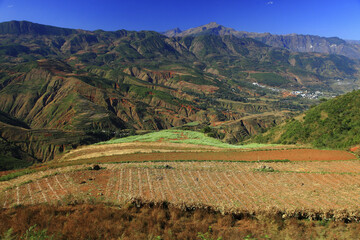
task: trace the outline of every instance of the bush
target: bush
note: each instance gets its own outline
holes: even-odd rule
[[[50,236],[47,234],[47,229],[40,230],[36,230],[36,226],[38,226],[36,224],[28,228],[25,233],[24,233],[19,239],[17,235],[13,234],[13,229],[11,228],[2,235],[0,239],[3,240],[12,240],[16,239],[31,240],[37,240],[54,239],[54,235]]]
[[[50,239],[54,239],[54,237],[52,236],[48,236],[47,233],[47,229],[40,230],[36,230],[36,224],[32,226],[26,231],[26,233],[19,239],[30,240],[41,240]]]

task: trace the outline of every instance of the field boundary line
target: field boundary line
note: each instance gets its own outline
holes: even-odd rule
[[[31,204],[34,204],[34,201],[32,196],[30,184],[27,184],[27,188],[29,193]]]
[[[58,179],[56,175],[55,178],[55,179],[57,183],[60,187],[62,190],[63,190],[67,193],[68,192],[62,185]]]
[[[151,199],[155,200],[155,196],[154,195],[152,186],[150,177],[149,173],[149,169],[147,167],[146,172],[148,181],[149,189],[151,197]]]
[[[103,195],[108,196],[109,196],[110,199],[110,183],[114,177],[115,176],[114,172],[115,172],[114,170],[110,170],[110,174],[108,175],[110,175],[105,188],[105,194]]]
[[[143,194],[142,191],[142,183],[141,179],[142,180],[140,171],[141,171],[138,167],[137,171],[138,179],[138,194],[140,199],[141,199]]]
[[[122,186],[123,174],[124,169],[122,167],[119,172],[119,183],[117,184],[118,186],[118,188],[117,201],[120,202],[120,194],[122,190]],[[110,177],[108,182],[111,180]]]
[[[50,189],[54,194],[57,199],[60,200],[60,198],[56,192],[54,190],[50,184],[48,180],[48,178],[45,178],[46,181],[48,186],[49,186]]]
[[[129,171],[129,180],[128,189],[130,197],[131,197],[133,196],[132,191],[132,168],[130,168]]]
[[[39,179],[38,181],[36,181],[38,187],[42,195],[45,202],[47,202],[47,200],[45,194],[44,194],[42,189],[39,183]]]
[[[6,206],[8,198],[8,191],[5,191],[5,200],[3,206],[3,208],[6,208]]]
[[[160,193],[164,202],[166,199],[165,191],[164,188],[162,178],[160,181],[159,179],[159,183]]]
[[[17,201],[17,205],[21,204],[20,203],[20,201],[19,197],[20,199],[19,194],[19,186],[17,186],[16,189],[16,196],[17,200],[15,201]]]

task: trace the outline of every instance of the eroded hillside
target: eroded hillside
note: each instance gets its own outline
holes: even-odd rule
[[[146,31],[139,32],[120,30],[115,32],[74,30],[54,27],[25,22],[9,22],[0,24],[0,110],[28,127],[22,131],[29,135],[40,132],[62,132],[57,136],[78,135],[88,140],[75,140],[70,143],[58,143],[44,147],[31,141],[32,137],[24,137],[24,143],[18,143],[17,137],[10,134],[16,126],[3,125],[1,133],[5,141],[12,142],[23,151],[40,161],[52,159],[62,149],[61,145],[76,146],[84,143],[129,135],[135,131],[168,129],[174,127],[211,126],[213,134],[229,142],[238,142],[258,133],[307,108],[319,98],[339,94],[357,87],[358,75],[358,61],[343,56],[314,53],[298,53],[279,48],[274,48],[254,39],[224,35],[204,34],[180,37],[167,37],[156,32]]]

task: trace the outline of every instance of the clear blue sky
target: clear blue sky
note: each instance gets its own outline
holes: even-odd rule
[[[345,39],[360,40],[360,0],[176,0],[88,0],[0,0],[0,22],[15,20],[25,20],[43,24],[72,28],[91,30],[101,29],[108,30],[126,29],[131,30],[149,30],[162,31],[173,28],[178,27],[184,30],[206,24],[213,21],[225,26],[240,30],[255,32],[269,32],[275,34],[287,34],[291,33],[310,34],[325,36],[338,36]]]

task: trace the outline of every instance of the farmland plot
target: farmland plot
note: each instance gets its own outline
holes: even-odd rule
[[[345,151],[333,150],[303,149],[277,149],[285,146],[278,146],[261,150],[260,148],[255,151],[251,148],[244,148],[238,149],[234,147],[225,149],[216,147],[188,144],[153,142],[147,143],[125,143],[102,145],[94,145],[74,150],[64,156],[61,161],[72,161],[88,159],[96,159],[96,161],[107,162],[105,161],[118,162],[143,161],[155,161],[162,160],[166,161],[185,160],[213,160],[236,161],[279,160],[304,161],[324,161],[353,160],[357,158],[354,155]]]
[[[90,199],[122,204],[133,199],[139,199],[150,202],[156,202],[167,201],[173,204],[183,206],[210,206],[223,211],[239,212],[244,211],[255,212],[260,210],[275,209],[283,211],[290,211],[298,209],[306,209],[326,211],[348,209],[357,209],[360,195],[360,175],[353,171],[348,173],[342,172],[334,165],[334,172],[321,173],[289,171],[291,166],[295,170],[306,166],[299,163],[269,163],[276,169],[282,169],[282,171],[270,172],[262,172],[254,171],[257,165],[253,163],[215,162],[171,162],[162,164],[149,163],[125,164],[107,164],[105,169],[97,171],[86,170],[61,173],[52,176],[37,178],[31,182],[15,186],[10,189],[4,189],[0,194],[0,207],[9,207],[21,204],[26,205],[46,202],[53,203],[66,201],[66,199]],[[359,167],[359,161],[344,163],[350,167]],[[318,170],[326,166],[328,162],[325,162]],[[305,164],[315,165],[309,161]]]

